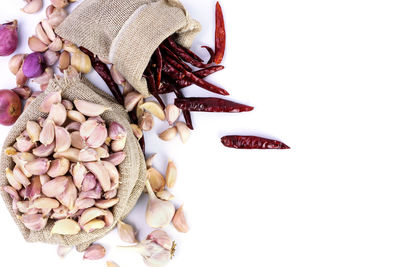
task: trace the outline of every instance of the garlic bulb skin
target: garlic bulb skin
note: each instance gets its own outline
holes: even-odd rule
[[[149,196],[146,212],[145,218],[148,225],[153,228],[162,228],[166,226],[171,222],[173,217],[175,213],[175,209],[174,205],[170,202],[161,200],[157,198],[152,189],[149,180],[146,181],[146,186]]]

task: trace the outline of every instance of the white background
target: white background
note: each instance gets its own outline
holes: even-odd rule
[[[195,130],[188,145],[181,145],[179,140],[165,144],[155,135],[166,128],[166,123],[158,122],[154,130],[146,136],[148,154],[159,153],[156,163],[158,169],[164,173],[168,158],[175,160],[179,173],[177,185],[172,191],[177,197],[175,204],[184,203],[191,229],[188,234],[179,234],[171,227],[166,229],[178,242],[177,254],[170,266],[258,266],[281,267],[304,266],[310,267],[333,266],[400,266],[399,168],[400,128],[399,82],[400,62],[400,5],[399,1],[345,0],[230,1],[221,0],[227,29],[227,50],[224,63],[226,70],[212,76],[209,80],[227,89],[231,94],[230,99],[255,106],[254,112],[238,114],[193,114]],[[105,266],[105,261],[83,262],[79,253],[73,252],[64,260],[57,259],[55,246],[26,243],[18,231],[1,200],[0,247],[3,266]],[[293,149],[288,151],[240,151],[224,148],[218,139],[225,134],[246,134],[252,133],[285,141]],[[214,0],[191,1],[182,0],[191,15],[202,23],[204,29],[194,43],[194,50],[202,55],[207,56],[199,47],[204,44],[214,46]],[[0,17],[2,22],[18,18],[20,25],[20,44],[18,52],[27,52],[27,38],[34,33],[34,27],[45,14],[27,15],[18,10],[24,2],[1,0]],[[123,266],[143,266],[140,256],[133,253],[119,252],[115,247],[123,244],[114,231],[99,242],[108,249],[106,259],[113,260]],[[141,240],[152,230],[144,226],[144,208],[148,198],[143,196],[126,221],[135,225]],[[7,68],[8,57],[0,59],[0,88],[13,88],[15,84],[13,76]],[[188,95],[212,95],[194,87],[184,91]],[[101,88],[107,88],[93,72],[89,77]],[[4,140],[9,128],[0,127],[0,138]]]

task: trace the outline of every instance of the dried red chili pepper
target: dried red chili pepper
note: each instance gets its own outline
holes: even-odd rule
[[[227,147],[239,149],[290,149],[290,147],[283,143],[279,141],[264,138],[255,136],[225,136],[221,138],[221,140],[222,144]]]
[[[225,90],[219,87],[209,83],[196,76],[196,75],[190,72],[189,72],[180,66],[175,60],[168,56],[167,55],[164,59],[174,67],[178,71],[179,71],[185,75],[187,79],[192,81],[195,84],[207,90],[218,94],[225,95],[229,95],[229,93]]]
[[[99,60],[92,52],[87,49],[83,47],[80,47],[80,50],[84,53],[89,56],[92,65],[95,70],[101,77],[105,82],[119,104],[124,105],[124,98],[117,84],[113,81],[110,70],[109,69],[107,65]]]
[[[165,109],[165,105],[159,94],[156,89],[156,84],[155,80],[154,75],[149,66],[148,66],[145,71],[143,75],[146,79],[149,90],[149,91],[157,100],[163,109]]]
[[[202,48],[205,48],[208,52],[210,54],[210,58],[208,62],[207,61],[207,65],[211,65],[214,62],[215,58],[215,54],[212,48],[208,46],[202,46]]]
[[[157,72],[156,79],[156,83],[155,88],[157,91],[160,87],[162,75],[162,71],[163,61],[161,52],[160,48],[157,48],[155,52],[156,66],[156,74]]]
[[[163,44],[162,44],[158,47],[160,47],[162,52],[167,55],[171,56],[173,58],[183,66],[186,70],[191,72],[192,70],[192,68],[186,64],[173,52],[166,46]]]
[[[168,62],[164,62],[163,66],[162,67],[162,72],[170,77],[174,80],[180,80],[185,78],[185,75],[181,72],[179,71],[173,66]]]
[[[171,36],[167,38],[166,41],[170,46],[170,47],[176,51],[179,51],[179,53],[188,55],[189,56],[193,59],[199,61],[199,62],[203,62],[203,60],[197,55],[192,51],[191,50],[184,47],[179,44],[171,37]]]
[[[191,51],[177,44],[170,36],[166,41],[169,46],[170,46],[172,50],[179,58],[188,63],[194,66],[199,68],[203,68],[211,66],[211,64],[204,64],[202,60],[196,55]],[[193,57],[194,54],[197,57]]]
[[[220,2],[217,2],[216,7],[216,20],[215,41],[215,58],[214,62],[217,64],[221,63],[223,59],[225,51],[226,40],[226,36],[224,20],[222,9],[219,3]]]
[[[191,117],[190,111],[186,110],[182,110],[182,113],[186,122],[186,126],[187,125],[189,129],[194,130],[194,129]],[[185,99],[185,98],[184,94],[175,87],[172,88],[174,88],[174,92],[177,98],[180,99]]]
[[[254,108],[250,106],[245,105],[222,99],[218,98],[208,98],[190,97],[192,98],[175,99],[175,105],[179,108],[183,110],[203,112],[228,112],[232,113],[253,111]]]

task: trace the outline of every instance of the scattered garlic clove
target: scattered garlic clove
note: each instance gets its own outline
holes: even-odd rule
[[[68,178],[64,176],[59,176],[61,177],[57,177],[49,181],[42,186],[42,192],[45,196],[50,197],[55,197],[62,194],[65,190],[67,186],[68,182]]]
[[[56,38],[56,36],[52,27],[49,23],[48,20],[42,20],[41,23],[41,25],[43,29],[50,41],[54,41]]]
[[[164,190],[163,191],[157,192],[156,191],[156,195],[159,199],[168,201],[171,200],[172,200],[176,197],[173,194],[168,191]]]
[[[21,222],[30,230],[35,231],[39,231],[43,229],[46,225],[47,223],[48,217],[45,217],[41,214],[23,214],[20,219],[21,219]]]
[[[190,137],[190,130],[186,124],[182,122],[177,122],[175,125],[177,129],[181,139],[182,143],[186,143]]]
[[[118,152],[110,154],[110,157],[109,157],[103,160],[111,163],[115,166],[117,166],[121,164],[125,159],[126,157],[126,153],[123,151],[119,152]]]
[[[113,79],[116,84],[121,85],[127,81],[125,79],[120,72],[116,69],[115,65],[112,65],[110,69],[110,72]]]
[[[34,82],[41,85],[46,84],[48,84],[51,79],[53,78],[54,72],[52,68],[51,67],[47,67],[43,73],[39,76],[32,80]]]
[[[63,8],[68,6],[69,5],[69,1],[67,0],[52,0],[50,1],[52,5],[56,8]]]
[[[95,204],[95,200],[90,198],[83,198],[85,199],[78,198],[75,203],[75,209],[86,209],[94,206]]]
[[[65,128],[57,126],[55,128],[55,151],[56,153],[61,152],[63,152],[67,150],[71,147],[72,140],[70,134]]]
[[[173,188],[176,182],[177,176],[177,170],[176,166],[173,161],[169,160],[167,167],[166,174],[166,186],[169,188]]]
[[[79,122],[73,121],[71,122],[65,127],[67,131],[71,132],[78,131],[78,133],[79,133],[81,125],[81,123]]]
[[[106,252],[105,248],[103,246],[96,244],[94,244],[85,250],[84,254],[83,259],[92,260],[97,260],[101,259],[105,256]]]
[[[143,99],[143,95],[135,91],[133,91],[129,93],[125,96],[124,105],[125,109],[129,112],[132,111],[139,102],[139,101]]]
[[[75,148],[70,148],[65,151],[61,152],[58,152],[53,155],[54,158],[60,158],[64,157],[73,162],[78,162],[79,160],[79,150]]]
[[[45,145],[43,144],[38,147],[33,149],[32,152],[35,156],[40,157],[47,157],[54,153],[55,146],[55,142],[54,140],[51,144],[47,145]]]
[[[6,177],[8,182],[14,189],[19,190],[23,187],[22,186],[21,183],[16,180],[15,178],[12,170],[8,168],[6,168],[5,173],[6,173]]]
[[[41,175],[45,174],[48,170],[50,166],[50,161],[46,158],[37,158],[32,161],[28,162],[25,166],[26,170],[30,173],[34,175]]]
[[[99,158],[97,154],[96,150],[95,150],[91,148],[86,148],[81,150],[80,149],[79,156],[79,161],[82,162],[86,162],[95,161],[99,160]]]
[[[54,141],[55,133],[55,127],[54,122],[50,119],[46,119],[43,125],[43,127],[41,131],[39,139],[41,143],[45,145],[49,145]]]
[[[111,149],[113,152],[117,152],[121,151],[125,148],[126,142],[126,137],[122,138],[124,139],[116,140],[112,141],[111,145]]]
[[[98,116],[104,113],[105,111],[110,110],[111,110],[111,108],[103,106],[103,105],[93,103],[88,101],[76,99],[77,100],[74,100],[75,107],[76,107],[78,111],[87,116],[92,117]]]
[[[41,25],[41,23],[40,23],[36,25],[35,31],[37,36],[44,44],[49,45],[51,42],[48,37],[43,28]]]
[[[139,126],[135,124],[132,124],[130,125],[133,132],[137,139],[139,140],[143,137],[143,133]]]
[[[159,138],[164,141],[170,141],[176,137],[178,133],[178,131],[176,127],[172,127],[170,128],[169,128],[163,132],[159,134]]]
[[[75,131],[70,134],[71,138],[71,143],[72,147],[79,149],[83,149],[87,146],[86,145],[79,132],[80,131]]]
[[[111,182],[109,174],[107,170],[101,162],[86,162],[88,163],[84,163],[85,167],[96,176],[97,180],[99,181],[101,186],[105,192],[109,191],[111,188]]]
[[[146,240],[148,240],[152,241],[156,243],[160,246],[168,250],[171,250],[171,255],[173,255],[174,249],[174,243],[165,231],[158,229],[159,230],[155,230],[149,234],[146,238]]]
[[[67,112],[63,104],[59,103],[56,103],[51,106],[50,112],[47,118],[53,120],[55,124],[59,126],[63,125],[67,117]]]
[[[72,53],[71,60],[71,65],[75,68],[80,72],[86,74],[90,72],[92,68],[91,62],[89,56],[80,51],[78,52]]]
[[[163,190],[165,186],[165,180],[161,173],[159,172],[155,169],[151,167],[147,171],[147,176],[151,186],[155,192],[158,192]]]
[[[104,210],[94,207],[87,209],[83,212],[78,221],[79,225],[83,227],[86,224],[92,220],[105,215],[105,214]]]
[[[149,112],[144,112],[142,116],[140,117],[139,118],[139,127],[144,131],[150,131],[153,127],[154,124],[153,117]]]
[[[146,210],[146,214],[145,216],[146,222],[150,227],[157,228],[161,228],[167,226],[171,221],[175,213],[175,207],[171,202],[158,199],[154,193],[149,181],[148,179],[146,182],[146,186],[148,193],[149,198]]]
[[[87,169],[86,168],[82,163],[78,162],[79,163],[76,163],[72,169],[73,180],[75,185],[78,189],[81,189],[82,185],[83,182],[87,173]],[[88,189],[91,190],[92,188]],[[96,182],[95,180],[94,182]],[[94,186],[93,187],[94,189]]]
[[[133,244],[138,242],[136,239],[134,230],[132,226],[121,221],[118,221],[117,226],[117,228],[118,234],[121,240],[128,243],[132,243]]]
[[[52,92],[48,93],[41,104],[39,108],[39,111],[46,113],[49,113],[51,108],[53,104],[60,103],[61,103],[61,91],[56,91],[58,92]]]
[[[146,102],[139,107],[146,110],[155,116],[162,121],[166,120],[165,119],[165,115],[163,110],[161,106],[157,103],[153,101],[148,101],[150,102]]]
[[[68,171],[70,166],[70,163],[68,159],[64,158],[59,158],[61,159],[56,159],[52,161],[51,162],[49,170],[48,169],[47,174],[51,177],[56,177],[65,175]]]
[[[153,164],[153,161],[157,155],[158,154],[153,154],[153,155],[147,158],[146,161],[146,165],[147,169],[151,168]]]
[[[46,65],[48,66],[52,66],[59,60],[60,54],[60,53],[55,51],[49,50],[48,50],[43,54],[45,61]]]
[[[108,129],[108,136],[113,140],[120,140],[127,137],[127,133],[123,126],[116,122],[111,122]]]
[[[72,110],[74,107],[73,103],[69,100],[65,99],[64,98],[61,102],[64,106],[66,109],[67,110]]]
[[[43,0],[30,0],[32,1],[27,1],[27,3],[24,8],[20,9],[24,12],[28,14],[32,14],[38,12],[43,6]]]
[[[83,114],[78,111],[74,110],[69,110],[67,113],[67,117],[71,120],[73,121],[82,123],[86,121],[86,119]]]
[[[42,197],[43,198],[38,198],[34,200],[33,205],[33,207],[40,209],[49,209],[58,208],[60,205],[60,203],[56,200],[55,199]]]
[[[51,234],[70,235],[74,235],[80,232],[81,229],[78,223],[75,221],[71,219],[62,219],[64,220],[60,220],[56,221],[54,225],[51,230]]]
[[[70,56],[69,52],[65,51],[63,51],[60,56],[59,61],[59,69],[62,71],[67,69],[70,64]]]
[[[119,198],[115,198],[113,199],[101,200],[97,200],[95,204],[96,207],[103,209],[107,209],[114,206],[119,202]]]
[[[102,220],[98,219],[94,219],[86,224],[82,227],[83,229],[86,233],[90,233],[96,230],[101,229],[105,227],[105,222]]]
[[[172,222],[174,226],[179,232],[183,233],[187,233],[189,230],[189,228],[186,221],[183,210],[183,205],[181,205],[179,209],[176,212],[172,220]]]
[[[49,47],[38,38],[35,36],[31,36],[28,40],[28,45],[31,50],[35,52],[45,52],[48,48]]]
[[[25,57],[25,54],[15,54],[10,60],[8,64],[8,66],[11,72],[12,72],[15,76],[21,67]]]
[[[181,111],[178,107],[172,104],[170,105],[168,105],[165,110],[166,118],[169,124],[169,125],[173,125],[174,122],[179,118]]]
[[[48,19],[48,23],[54,28],[55,28],[61,24],[68,15],[67,11],[65,9],[61,8],[55,8],[53,12],[49,15]]]
[[[26,129],[28,133],[29,137],[31,141],[31,142],[35,142],[39,141],[40,131],[41,133],[41,128],[39,124],[37,122],[33,121],[28,121],[26,127]]]
[[[58,256],[61,258],[65,258],[65,257],[68,253],[72,251],[73,247],[73,246],[58,245],[57,252]]]
[[[32,93],[31,89],[27,86],[22,86],[24,87],[17,87],[11,90],[14,91],[21,99],[26,100],[30,97]]]
[[[16,75],[16,85],[19,87],[23,87],[26,83],[28,80],[28,79],[24,74],[22,70],[22,66],[18,71]],[[24,110],[27,106],[28,106],[26,102]]]

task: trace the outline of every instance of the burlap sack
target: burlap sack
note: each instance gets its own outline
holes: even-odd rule
[[[141,77],[152,55],[158,46],[168,37],[176,33],[177,42],[186,47],[190,47],[195,37],[202,28],[198,22],[190,18],[182,4],[177,0],[95,0],[85,0],[74,10],[56,30],[58,35],[78,45],[86,48],[95,54],[111,61],[132,86],[144,95],[149,96],[146,80]]]
[[[12,200],[8,194],[3,191],[1,194],[11,215],[19,228],[25,239],[29,242],[39,242],[68,245],[76,246],[78,251],[84,251],[90,244],[106,235],[111,230],[112,230],[119,219],[124,219],[134,206],[143,191],[146,174],[146,170],[144,157],[137,140],[132,133],[132,131],[128,131],[126,146],[124,151],[126,152],[126,158],[123,163],[119,165],[121,176],[120,180],[121,184],[118,190],[119,203],[111,210],[114,215],[114,224],[109,227],[89,233],[82,231],[78,234],[73,236],[63,236],[56,234],[50,237],[50,231],[54,223],[50,218],[47,225],[42,231],[32,231],[26,228],[17,218],[12,208]],[[63,99],[81,99],[104,105],[112,108],[112,111],[107,111],[101,116],[107,122],[117,121],[126,129],[131,129],[127,112],[108,95],[95,87],[83,78],[78,78],[71,80],[62,79],[51,81],[46,92],[37,97],[29,106],[27,110],[21,115],[10,131],[4,143],[2,152],[7,147],[13,145],[17,136],[26,128],[26,122],[29,120],[34,120],[41,116],[45,117],[47,114],[41,113],[38,109],[46,93],[61,90]],[[14,164],[11,158],[7,157],[5,153],[1,153],[0,182],[0,186],[8,185],[4,170],[8,167],[13,168]]]

